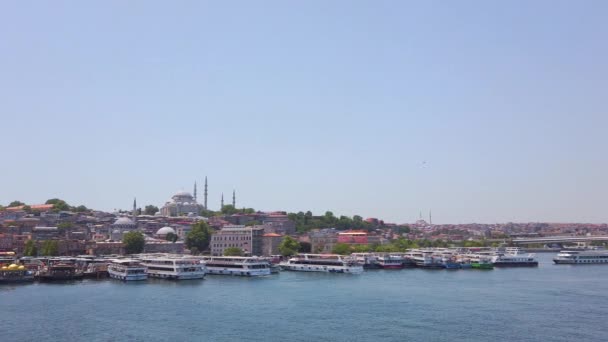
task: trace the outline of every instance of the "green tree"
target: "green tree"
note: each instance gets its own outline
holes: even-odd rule
[[[193,225],[192,230],[187,234],[186,239],[186,246],[190,249],[192,254],[192,248],[195,247],[199,253],[204,251],[208,248],[212,233],[211,229],[205,221],[201,221]]]
[[[225,249],[224,250],[223,255],[226,256],[243,256],[243,251],[241,248],[235,247],[229,247]]]
[[[14,200],[16,201],[12,201],[8,206],[9,207],[16,207],[25,205],[26,204],[20,201]]]
[[[224,205],[221,209],[221,213],[225,215],[232,215],[238,212],[238,211],[235,207],[230,204],[226,204],[228,205]]]
[[[24,254],[26,256],[37,256],[37,249],[36,245],[34,241],[30,239],[25,243]]]
[[[356,245],[355,247],[354,245],[353,251],[357,253],[362,253],[369,252],[371,251],[371,247],[368,245]]]
[[[26,206],[23,206],[22,210],[27,213],[31,213],[32,212],[32,208],[28,205],[24,205]]]
[[[142,253],[144,249],[145,244],[145,240],[144,236],[141,232],[137,231],[132,231],[124,234],[123,237],[123,242],[125,249],[126,254],[133,254]]]
[[[80,213],[87,212],[89,210],[86,206],[82,205],[80,205],[78,206],[74,208],[73,207],[73,211]]]
[[[170,232],[165,236],[165,238],[166,240],[174,243],[178,240],[178,235],[174,233]]]
[[[0,212],[5,210],[5,207],[1,205],[0,206]]]
[[[41,255],[46,256],[54,256],[58,255],[58,242],[55,240],[47,240],[45,241],[44,241],[41,247]]]
[[[280,243],[278,248],[280,253],[284,256],[290,256],[295,254],[299,251],[300,247],[300,243],[296,240],[289,236],[286,236],[281,243]]]
[[[53,198],[46,201],[45,204],[52,204],[53,206],[53,210],[56,211],[66,211],[70,210],[70,206],[63,200],[57,198]]]
[[[333,246],[332,253],[336,254],[347,255],[351,253],[351,249],[350,245],[343,243],[339,243]]]
[[[145,205],[144,211],[145,215],[155,215],[159,210],[159,208],[153,205],[147,205],[146,207]]]

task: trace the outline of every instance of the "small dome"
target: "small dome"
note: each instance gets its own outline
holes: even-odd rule
[[[119,217],[114,223],[114,225],[135,225],[135,224],[132,220],[127,217]]]
[[[113,229],[112,234],[121,234],[121,231],[117,229],[115,230],[114,231]]]
[[[170,233],[175,234],[176,234],[175,230],[172,228],[167,226],[159,229],[156,233],[156,235],[166,235]]]

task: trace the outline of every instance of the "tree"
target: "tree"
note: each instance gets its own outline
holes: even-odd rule
[[[37,256],[37,249],[36,245],[34,241],[30,239],[25,243],[24,254],[26,256]]]
[[[186,239],[186,246],[190,249],[192,254],[192,248],[195,247],[199,253],[204,251],[208,248],[212,233],[211,229],[205,221],[201,221],[195,224],[194,223],[192,230],[187,234]]]
[[[167,235],[166,233],[165,239],[174,243],[178,240],[178,235],[174,233],[170,232]]]
[[[145,205],[144,211],[145,215],[155,215],[159,210],[159,208],[153,205],[147,205],[146,207]]]
[[[281,243],[280,243],[278,248],[280,253],[284,256],[290,256],[295,254],[299,251],[300,247],[300,243],[296,240],[289,236],[286,236]]]
[[[223,255],[226,256],[243,256],[243,251],[241,248],[235,247],[229,247],[225,249],[224,250]]]
[[[137,231],[131,231],[123,235],[123,242],[125,249],[126,254],[133,254],[142,253],[144,249],[145,244],[145,240],[144,236],[141,232]]]
[[[70,206],[63,200],[57,198],[53,198],[46,201],[45,204],[52,204],[53,206],[53,210],[56,211],[66,211],[70,210]]]
[[[20,201],[14,200],[16,201],[12,201],[8,206],[9,207],[16,207],[25,205],[26,204]]]
[[[350,245],[343,243],[339,243],[333,246],[332,253],[336,254],[347,255],[351,253],[351,250]]]
[[[58,242],[55,240],[47,240],[43,242],[41,249],[41,255],[48,256],[54,256],[58,255]]]
[[[237,213],[238,210],[233,206],[230,204],[226,204],[228,205],[224,205],[221,209],[221,213],[225,215],[232,215],[236,213]]]
[[[80,213],[85,212],[89,210],[86,206],[82,205],[80,205],[78,206],[74,208],[73,207],[73,211],[78,212]]]
[[[1,205],[0,206],[0,212],[5,210],[5,207]]]
[[[22,209],[23,211],[27,213],[31,213],[32,212],[32,208],[28,205],[24,205]]]

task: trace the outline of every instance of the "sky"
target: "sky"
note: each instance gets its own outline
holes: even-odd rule
[[[19,200],[33,204],[57,197],[73,204],[104,210],[129,209],[135,196],[139,205],[162,205],[178,190],[190,191],[197,180],[200,200],[205,175],[209,180],[209,208],[218,209],[222,192],[228,201],[236,188],[238,206],[265,210],[307,211],[382,218],[389,222],[406,223],[432,212],[434,223],[565,222],[608,222],[608,43],[608,1],[330,1],[0,1],[0,137],[1,151],[0,205]]]

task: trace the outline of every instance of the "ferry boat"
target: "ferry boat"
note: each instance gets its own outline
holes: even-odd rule
[[[280,264],[282,269],[290,271],[317,272],[341,273],[358,274],[363,273],[363,266],[355,261],[355,260],[341,255],[331,254],[301,254]]]
[[[2,266],[0,269],[0,283],[11,283],[26,282],[30,282],[34,280],[34,274],[28,270],[25,266],[21,265],[11,264],[7,266]]]
[[[356,262],[362,265],[364,269],[376,269],[380,268],[380,266],[378,262],[378,256],[373,253],[365,252],[363,253],[353,253],[352,252],[351,257],[355,259]]]
[[[82,270],[77,269],[75,265],[64,263],[56,263],[58,264],[53,264],[46,267],[39,273],[39,279],[43,281],[52,281],[83,279],[83,274]]]
[[[492,257],[491,261],[495,267],[538,267],[538,260],[536,259],[534,254],[529,254],[525,255],[521,254],[521,250],[518,248],[507,248],[504,254],[500,253]]]
[[[433,257],[433,251],[414,250],[407,252],[406,256],[415,262],[416,267],[434,269],[439,269],[444,267],[439,259]]]
[[[140,261],[131,259],[119,259],[114,261],[107,266],[107,271],[110,277],[116,279],[126,281],[134,281],[147,280],[148,276],[146,272],[146,267],[142,265]]]
[[[377,262],[380,268],[385,269],[402,269],[404,266],[404,259],[401,255],[397,255],[385,254],[386,255],[381,255],[377,257]]]
[[[555,264],[608,264],[608,250],[592,250],[582,251],[564,250],[559,253],[553,260]]]
[[[271,274],[271,268],[270,263],[267,259],[255,257],[244,257],[222,256],[212,257],[204,257],[203,261],[209,274],[222,275],[251,276],[265,276]]]
[[[147,268],[146,272],[149,277],[156,278],[180,280],[193,279],[203,279],[206,273],[204,265],[200,263],[200,260],[193,258],[161,257],[144,257],[142,260],[142,265]]]

